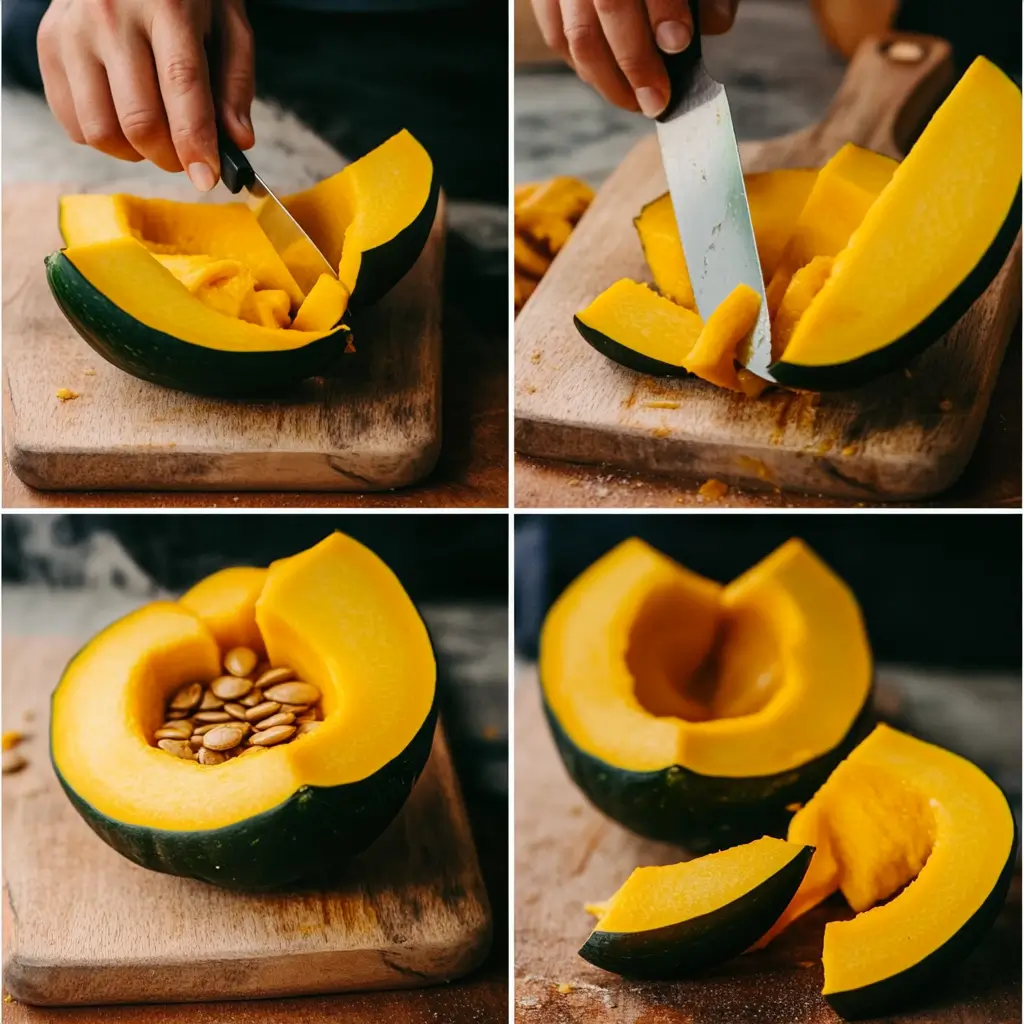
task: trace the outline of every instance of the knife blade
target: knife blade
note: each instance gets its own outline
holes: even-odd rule
[[[245,201],[254,214],[261,228],[292,274],[303,293],[308,294],[321,274],[329,274],[337,279],[337,272],[309,236],[255,171],[247,158],[222,128],[218,125],[218,145],[221,167],[221,179],[233,196],[241,192]]]
[[[757,323],[737,351],[737,360],[757,376],[773,382],[770,325],[764,283],[758,255],[731,113],[724,86],[711,77],[703,62],[697,0],[688,0],[694,24],[694,37],[687,49],[677,54],[662,54],[671,85],[669,104],[657,120],[657,132],[664,168],[698,311],[705,321],[737,285],[744,283],[760,294],[761,305]]]

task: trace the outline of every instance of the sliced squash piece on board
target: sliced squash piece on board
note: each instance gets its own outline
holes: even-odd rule
[[[871,656],[859,608],[847,586],[799,540],[789,541],[726,587],[694,574],[635,538],[602,556],[568,587],[549,610],[541,635],[539,666],[547,718],[564,764],[575,782],[596,806],[621,824],[647,837],[679,843],[696,852],[722,848],[766,834],[782,835],[789,820],[788,805],[807,800],[864,734],[870,718]]]
[[[820,171],[767,288],[766,292],[770,314],[773,318],[794,274],[818,256],[835,256],[846,247],[853,232],[861,222],[868,210],[891,179],[898,165],[896,160],[847,143],[838,151]]]
[[[765,279],[769,280],[818,175],[818,170],[783,169],[774,171],[746,174],[744,178],[757,247]],[[670,195],[666,193],[644,206],[634,221],[649,269],[660,293],[691,310],[696,307]]]
[[[748,337],[756,323],[761,304],[761,296],[747,285],[739,285],[726,298],[707,320],[696,343],[686,358],[686,367],[692,373],[723,388],[750,393],[753,388],[758,392],[768,385],[766,381],[756,386],[757,377],[742,370],[737,370],[735,359],[738,346]],[[744,374],[745,380],[741,381],[740,373]]]
[[[885,1015],[941,982],[951,968],[968,954],[997,918],[1005,899],[1015,865],[1017,836],[1013,814],[1003,793],[983,772],[964,758],[880,724],[837,768],[811,801],[794,815],[788,833],[790,842],[817,846],[805,880],[769,938],[838,889],[858,916],[826,925],[824,943],[825,997],[844,1018]]]
[[[703,325],[698,314],[654,292],[646,285],[623,278],[609,287],[585,309],[576,314],[574,321],[578,331],[587,342],[604,356],[629,368],[640,372],[665,376],[679,376],[688,373],[685,363],[690,351],[700,335]]]
[[[350,537],[334,533],[311,549],[273,563],[267,570],[236,569],[218,573],[194,587],[180,602],[158,602],[141,607],[95,636],[68,664],[52,697],[51,756],[58,779],[83,820],[113,849],[145,868],[241,889],[266,889],[325,880],[382,833],[404,804],[430,753],[436,718],[434,657],[425,626],[397,578],[377,556]],[[220,676],[225,644],[245,638],[275,666],[287,666],[320,690],[324,718],[316,730],[254,755],[244,754],[217,766],[169,756],[153,744],[170,694],[183,685]]]
[[[683,863],[636,868],[619,890],[604,903],[591,906],[600,918],[579,954],[595,966],[630,978],[669,979],[681,977],[715,966],[743,952],[774,923],[800,884],[812,856],[812,848],[765,836],[750,843]]]
[[[955,86],[835,260],[831,276],[801,318],[780,360],[771,369],[779,383],[814,390],[854,386],[902,365],[950,329],[998,274],[1019,233],[1021,220],[1021,92],[1017,85],[991,62],[979,56]]]

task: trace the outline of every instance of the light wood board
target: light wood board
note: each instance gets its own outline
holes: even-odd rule
[[[30,736],[19,748],[30,762],[22,772],[3,776],[3,862],[5,885],[5,986],[17,1000],[46,1005],[142,1002],[203,1001],[420,986],[449,980],[474,969],[487,953],[491,931],[490,912],[460,791],[442,731],[438,730],[429,764],[399,817],[375,845],[348,867],[337,890],[273,895],[247,895],[142,869],[108,848],[79,817],[58,784],[48,758],[48,700],[62,668],[80,644],[63,638],[13,638],[3,642],[3,728],[22,728]]]
[[[698,479],[717,477],[730,484],[760,489],[773,487],[856,500],[921,499],[950,487],[966,466],[979,435],[1009,336],[1020,311],[1021,237],[997,278],[955,327],[901,373],[895,373],[859,389],[815,395],[774,389],[755,401],[692,378],[657,378],[635,373],[601,356],[576,333],[572,315],[620,277],[651,281],[632,221],[642,206],[667,190],[655,137],[639,142],[607,182],[516,321],[515,447],[520,454]],[[745,169],[755,172],[780,167],[820,166],[848,140],[894,156],[902,155],[951,82],[952,68],[948,44],[929,37],[889,37],[917,40],[925,50],[924,60],[912,66],[889,61],[881,41],[871,40],[860,49],[823,123],[786,137],[741,146]]]
[[[356,350],[335,377],[305,381],[279,401],[260,403],[202,398],[139,381],[103,361],[70,326],[50,295],[42,259],[61,245],[56,216],[58,196],[79,190],[72,184],[16,184],[3,189],[3,342],[5,451],[15,474],[32,488],[70,490],[171,490],[374,491],[410,485],[429,474],[438,459],[441,440],[441,287],[444,241],[443,197],[427,244],[416,265],[380,304],[360,317],[354,335]],[[55,392],[64,386],[80,394],[74,401],[60,402]],[[182,191],[151,189],[147,194],[189,199]]]
[[[824,981],[821,960],[824,923],[850,916],[841,898],[830,900],[793,924],[764,951],[744,955],[689,980],[674,982],[633,982],[593,967],[576,955],[594,924],[582,905],[611,896],[636,866],[679,862],[684,853],[675,846],[643,840],[599,813],[573,784],[562,765],[544,719],[535,674],[531,671],[518,681],[515,710],[515,895],[516,1021],[520,1024],[842,1024],[820,994]],[[1020,875],[995,926],[966,961],[950,971],[947,983],[926,996],[913,1011],[884,1018],[888,1024],[1014,1024],[1020,1020]]]

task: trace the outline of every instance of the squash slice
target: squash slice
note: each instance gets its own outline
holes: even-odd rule
[[[940,982],[946,972],[969,952],[994,921],[1005,899],[1015,863],[1017,836],[1013,814],[1003,793],[977,767],[959,756],[880,724],[837,768],[811,801],[795,815],[789,827],[789,842],[814,844],[817,848],[807,875],[791,904],[765,941],[838,889],[858,916],[826,925],[823,956],[825,975],[824,996],[840,1014],[849,1018],[887,1014],[920,991]]]
[[[78,811],[107,844],[144,867],[241,888],[273,888],[333,869],[374,841],[401,808],[429,753],[435,724],[435,662],[426,629],[400,583],[378,557],[353,539],[336,533],[306,552],[276,562],[267,570],[235,569],[213,575],[176,603],[162,601],[139,609],[100,633],[69,663],[52,698],[51,754],[58,777]],[[287,665],[321,689],[324,720],[318,729],[289,743],[212,767],[166,756],[151,740],[162,719],[167,696],[182,683],[219,676],[224,645],[241,639],[264,651],[272,665]]]
[[[858,606],[848,588],[800,541],[792,540],[726,587],[698,576],[636,539],[624,542],[596,562],[571,584],[550,609],[542,630],[539,667],[547,715],[564,763],[578,786],[604,813],[644,836],[677,842],[695,851],[718,849],[765,834],[780,834],[788,820],[787,805],[807,800],[865,731],[872,674],[870,653]]]
[[[650,979],[678,978],[715,966],[744,952],[772,925],[797,890],[811,860],[812,848],[765,836],[750,843],[682,863],[635,869],[620,889],[608,900],[591,909],[600,918],[579,955],[597,967],[628,977]]]

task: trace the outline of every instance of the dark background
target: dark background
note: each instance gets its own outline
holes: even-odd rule
[[[372,514],[252,514],[196,515],[169,514],[10,516],[3,517],[3,579],[10,582],[64,582],[54,577],[54,566],[59,556],[88,555],[90,538],[102,531],[115,535],[137,564],[162,588],[182,592],[203,576],[227,565],[262,565],[309,547],[334,530],[343,531],[369,546],[394,570],[415,602],[462,600],[507,600],[508,528],[505,514],[454,515],[450,514],[398,515],[376,512]]]
[[[695,571],[722,582],[734,578],[792,536],[800,536],[854,589],[864,612],[876,660],[917,665],[1021,671],[1021,586],[1022,525],[1020,515],[850,513],[757,515],[703,514],[673,515],[529,515],[516,517],[516,644],[523,655],[535,657],[539,625],[548,606],[576,575],[625,537],[638,536]]]

